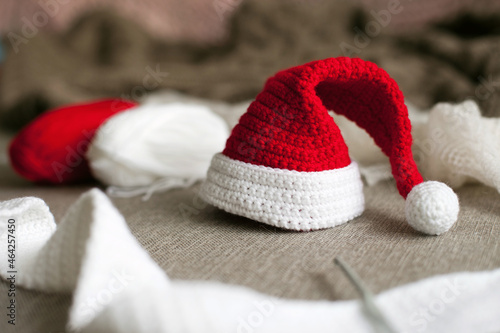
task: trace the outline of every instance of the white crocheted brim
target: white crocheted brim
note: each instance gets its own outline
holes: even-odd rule
[[[302,172],[279,169],[256,165],[235,160],[219,153],[213,157],[206,181],[202,184],[200,194],[205,201],[228,212],[242,216],[271,225],[283,228],[297,230],[313,230],[333,227],[349,221],[363,213],[364,207],[363,185],[360,176],[358,165],[354,162],[343,168],[317,172]]]

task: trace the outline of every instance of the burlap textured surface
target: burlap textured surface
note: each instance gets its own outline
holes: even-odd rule
[[[199,184],[189,189],[155,195],[145,203],[139,198],[113,200],[126,219],[132,232],[143,246],[171,278],[211,280],[246,286],[267,294],[288,298],[340,300],[357,298],[357,293],[338,267],[332,263],[333,258],[340,255],[352,265],[373,291],[377,293],[387,289],[434,275],[462,271],[474,271],[494,269],[500,267],[500,196],[495,190],[482,186],[469,186],[457,190],[461,204],[461,212],[457,224],[446,234],[436,237],[419,234],[405,223],[403,199],[397,193],[394,182],[390,181],[365,189],[367,209],[362,216],[344,225],[325,230],[306,233],[281,230],[221,211],[205,204],[197,196]],[[19,329],[23,327],[22,332],[57,332],[64,327],[71,295],[44,294],[20,289],[18,295],[22,310],[18,315]],[[49,204],[57,220],[60,220],[66,209],[87,187],[52,188],[10,185],[5,180],[0,193],[0,200],[29,195],[39,196]],[[6,282],[1,282],[0,293],[6,292]]]

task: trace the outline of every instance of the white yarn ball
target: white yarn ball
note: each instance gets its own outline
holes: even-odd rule
[[[438,235],[448,231],[458,218],[459,208],[459,203],[458,198],[451,188],[443,183],[435,181],[427,181],[417,185],[411,190],[406,199],[406,218],[409,224],[415,229],[421,232],[431,235]]]
[[[212,157],[216,153],[222,151],[229,134],[226,122],[205,106],[173,103],[167,104],[141,105],[112,117],[99,128],[87,152],[87,156],[93,175],[104,184],[124,187],[147,186],[161,179],[167,178],[188,179],[204,179]]]

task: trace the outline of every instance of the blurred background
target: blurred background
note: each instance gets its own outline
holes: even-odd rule
[[[17,131],[41,113],[61,105],[106,97],[140,100],[157,90],[174,90],[198,97],[229,102],[236,102],[254,98],[261,89],[267,77],[279,70],[313,60],[344,55],[373,61],[384,68],[396,79],[408,101],[423,109],[441,101],[459,102],[467,98],[477,100],[486,116],[499,115],[500,67],[500,1],[490,0],[338,0],[334,1],[320,0],[142,0],[2,0],[0,4],[0,30],[2,41],[0,48],[0,125],[4,130]]]
[[[356,57],[375,62],[395,79],[408,102],[419,109],[427,110],[439,102],[459,103],[467,99],[476,101],[485,117],[500,117],[500,0],[0,0],[0,194],[3,199],[26,196],[36,196],[45,199],[58,221],[68,207],[89,185],[59,189],[33,185],[15,174],[9,164],[7,148],[10,139],[38,116],[60,106],[112,97],[141,102],[152,97],[171,101],[180,95],[203,99],[215,105],[230,102],[229,112],[238,114],[240,110],[232,104],[251,100],[261,91],[267,78],[280,70],[315,60],[341,56]],[[150,202],[115,200],[134,234],[172,278],[209,279],[243,285],[282,296],[313,298],[343,298],[351,292],[340,272],[330,268],[333,254],[346,253],[377,292],[433,275],[465,270],[483,270],[498,267],[498,227],[497,193],[492,189],[474,187],[460,191],[460,201],[464,202],[460,225],[446,238],[421,240],[398,222],[404,215],[394,200],[401,200],[393,183],[383,183],[367,190],[368,202],[374,209],[349,228],[336,230],[319,240],[319,234],[310,234],[310,243],[304,243],[305,233],[287,243],[286,254],[277,261],[267,255],[268,230],[236,220],[208,210],[200,215],[194,190],[152,197]],[[23,313],[22,324],[54,328],[50,332],[63,331],[71,300],[68,294],[57,306],[51,305],[60,299],[43,294],[26,294],[20,302]],[[48,133],[58,141],[62,140],[56,124],[49,130],[32,134],[23,154],[31,149],[41,163],[24,163],[28,167],[55,172],[51,155],[45,153],[42,135]],[[482,162],[498,171],[497,159],[487,160],[488,154],[467,154],[491,137],[486,135],[472,145],[455,145],[461,153],[451,156],[485,174]],[[184,203],[196,208],[196,216],[176,220]],[[298,268],[305,258],[318,267],[311,271]],[[239,244],[246,236],[257,244],[249,249]],[[308,257],[299,252],[308,247],[303,244],[314,244]],[[243,235],[228,243],[233,229]],[[62,161],[69,165],[67,150],[61,150]],[[74,168],[85,164],[82,155]],[[496,126],[494,135],[500,138],[500,126]],[[222,257],[234,250],[239,256]],[[277,271],[268,276],[267,268]]]

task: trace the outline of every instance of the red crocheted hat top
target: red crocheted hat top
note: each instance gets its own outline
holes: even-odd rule
[[[417,169],[411,153],[411,126],[403,96],[396,83],[385,71],[374,64],[357,58],[338,57],[312,62],[279,72],[267,81],[263,90],[240,119],[227,142],[223,154],[233,159],[253,164],[275,168],[309,172],[330,170],[348,166],[351,162],[346,145],[337,126],[328,112],[328,109],[345,116],[367,131],[373,138],[375,142],[390,159],[393,172],[399,191],[405,198],[413,186],[424,181]]]

